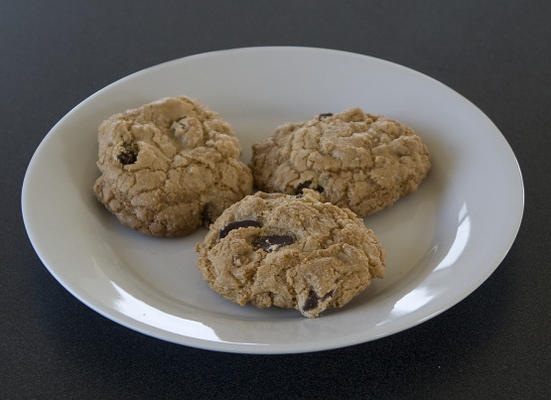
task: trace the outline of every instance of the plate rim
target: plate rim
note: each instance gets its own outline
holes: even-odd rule
[[[124,76],[103,87],[82,100],[68,111],[55,123],[41,140],[28,163],[22,184],[20,201],[24,227],[33,249],[46,269],[63,288],[89,308],[108,319],[132,330],[161,340],[205,350],[247,354],[288,354],[330,350],[365,343],[396,334],[412,328],[452,308],[479,288],[501,264],[513,245],[522,223],[525,205],[525,192],[523,176],[518,160],[509,142],[493,121],[475,104],[452,88],[434,78],[421,72],[395,62],[364,54],[328,48],[303,46],[250,46],[210,51],[181,57],[150,66]],[[494,262],[486,268],[480,279],[471,282],[468,290],[462,291],[460,295],[452,298],[434,312],[406,323],[407,327],[398,327],[390,331],[368,336],[359,334],[339,336],[330,342],[324,341],[308,345],[288,343],[284,344],[247,344],[231,342],[219,342],[176,334],[131,318],[115,309],[105,308],[100,304],[94,304],[93,300],[73,289],[62,280],[45,259],[45,252],[38,243],[39,239],[33,234],[27,211],[29,187],[28,178],[37,161],[38,155],[45,143],[54,136],[58,126],[87,103],[119,83],[162,68],[168,65],[200,58],[220,55],[224,53],[249,52],[260,51],[310,51],[330,53],[334,55],[350,56],[391,67],[429,81],[451,92],[479,112],[494,129],[498,136],[504,143],[514,162],[514,169],[518,174],[520,200],[518,214],[512,225],[513,229],[509,233],[509,239],[499,255],[494,256]]]

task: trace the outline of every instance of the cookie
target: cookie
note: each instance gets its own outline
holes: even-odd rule
[[[245,198],[228,208],[211,226],[203,242],[195,246],[199,256],[197,266],[212,289],[228,299],[241,305],[249,303],[260,308],[273,306],[296,309],[309,318],[316,317],[327,308],[341,307],[369,286],[372,278],[384,278],[385,252],[372,231],[350,210],[320,201],[320,193],[306,188],[301,196],[258,192]]]
[[[252,189],[252,177],[250,169],[240,161],[240,145],[231,126],[216,113],[198,101],[183,97],[166,98],[110,117],[100,125],[98,135],[99,148],[97,165],[101,173],[93,188],[97,198],[124,225],[148,235],[163,237],[180,236],[190,233],[203,224],[207,226],[219,216],[225,208],[249,194]]]
[[[430,169],[431,164],[428,150],[413,130],[398,122],[379,116],[368,114],[356,107],[337,114],[323,113],[308,121],[297,123],[287,123],[278,127],[273,135],[261,143],[253,146],[252,169],[256,186],[262,191],[296,194],[306,187],[322,192],[324,199],[342,207],[348,207],[360,216],[366,216],[391,205],[400,198],[415,191]]]

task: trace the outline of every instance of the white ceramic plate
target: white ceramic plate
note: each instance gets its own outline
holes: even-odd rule
[[[441,313],[470,294],[492,273],[507,253],[517,233],[523,210],[523,183],[514,154],[499,130],[476,106],[446,86],[418,72],[380,59],[339,51],[312,48],[266,47],[228,50],[187,57],[149,68],[117,81],[84,100],[57,123],[40,144],[28,167],[22,191],[22,206],[25,225],[32,244],[45,266],[68,291],[97,312],[127,327],[161,339],[205,349],[249,353],[289,353],[329,349],[368,341],[404,330]],[[164,97],[182,94],[197,97],[217,111],[232,124],[242,144],[244,161],[250,160],[250,145],[270,135],[279,123],[308,119],[321,112],[337,112],[357,105],[367,111],[397,119],[414,128],[428,146],[433,156],[433,169],[418,192],[366,220],[388,252],[387,278],[379,280],[343,309],[325,312],[319,319],[307,320],[296,311],[277,309],[261,310],[228,302],[209,289],[194,265],[197,257],[192,247],[203,238],[206,229],[181,239],[159,239],[147,237],[121,226],[94,198],[91,188],[96,177],[97,127],[108,115]]]

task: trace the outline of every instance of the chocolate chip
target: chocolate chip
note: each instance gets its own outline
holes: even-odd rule
[[[320,115],[319,113],[318,120],[320,121],[325,118],[333,116],[333,113],[321,113]]]
[[[259,236],[253,240],[252,245],[257,249],[261,249],[266,252],[270,252],[278,249],[285,246],[291,245],[295,241],[293,236],[288,235],[270,235],[266,236]]]
[[[231,230],[240,228],[249,227],[259,227],[262,225],[258,222],[253,220],[244,220],[240,221],[236,221],[228,223],[219,233],[219,239],[221,239],[225,237]]]
[[[315,188],[310,188],[310,186],[312,183],[311,179],[307,181],[303,182],[297,186],[296,193],[298,195],[302,195],[303,193],[303,189],[307,188],[315,190],[321,193],[324,192],[324,188],[320,186],[316,186]]]
[[[316,293],[312,290],[311,289],[306,300],[303,306],[303,311],[308,311],[313,309],[317,307],[319,298]]]
[[[124,165],[133,164],[136,162],[137,158],[137,154],[139,150],[137,145],[134,143],[123,143],[122,147],[123,147],[122,151],[117,155],[117,157],[120,163]]]

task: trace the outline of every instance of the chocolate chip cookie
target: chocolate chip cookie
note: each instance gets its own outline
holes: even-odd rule
[[[203,242],[195,246],[199,256],[197,266],[212,289],[228,299],[241,305],[249,303],[261,308],[273,306],[296,309],[309,318],[316,317],[327,308],[341,307],[369,286],[372,278],[384,278],[385,252],[371,230],[351,211],[320,201],[320,193],[305,188],[301,196],[260,192],[246,197],[226,210],[211,226]]]
[[[431,164],[428,150],[414,131],[401,123],[384,117],[368,114],[357,107],[337,114],[323,113],[308,121],[297,123],[287,123],[277,128],[274,134],[263,142],[253,146],[252,168],[256,186],[262,191],[298,194],[304,188],[311,188],[322,193],[324,199],[342,207],[348,207],[361,216],[366,216],[391,205],[400,198],[415,191],[430,169]]]
[[[230,125],[217,114],[196,100],[182,96],[173,98],[166,98],[110,117],[100,125],[98,135],[99,148],[97,165],[101,173],[93,188],[98,200],[125,225],[148,235],[164,237],[179,236],[190,233],[203,224],[207,225],[218,217],[224,209],[252,191],[252,177],[250,169],[240,161],[240,145]]]

